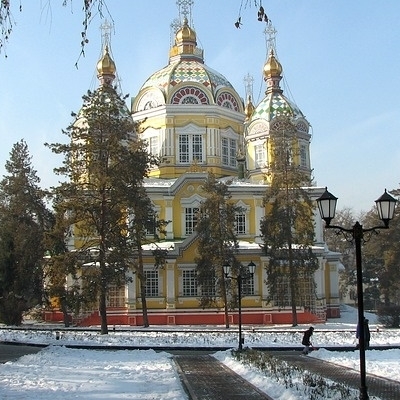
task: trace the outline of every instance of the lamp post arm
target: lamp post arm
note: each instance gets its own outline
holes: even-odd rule
[[[325,228],[330,229],[336,229],[341,232],[349,232],[349,233],[353,232],[353,228],[345,228],[340,226],[327,224],[326,223]]]
[[[242,286],[242,279],[241,275],[238,275],[237,279],[238,285],[238,304],[239,332],[239,344],[238,346],[239,350],[242,350],[242,342],[243,344],[242,337],[242,323],[241,306]]]

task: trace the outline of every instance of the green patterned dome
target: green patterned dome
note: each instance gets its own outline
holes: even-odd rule
[[[303,114],[296,104],[283,95],[283,91],[280,86],[280,82],[282,78],[282,74],[283,68],[275,56],[273,49],[271,49],[268,59],[264,67],[264,79],[267,85],[266,96],[257,106],[250,117],[251,121],[262,119],[269,122],[279,116],[287,116],[292,118],[295,120],[300,118],[306,120]]]
[[[225,87],[232,89],[234,88],[227,79],[221,74],[215,71],[204,64],[196,60],[184,60],[171,64],[153,74],[144,84],[141,89],[142,90],[149,87],[157,87],[163,90],[167,96],[169,92],[175,88],[178,84],[190,82],[199,84],[205,87],[215,94],[218,89]]]
[[[254,111],[251,118],[253,120],[261,118],[267,121],[271,121],[275,117],[284,115],[289,116],[295,119],[300,118],[305,118],[303,114],[297,105],[287,99],[282,93],[276,92],[270,92],[272,93],[267,93],[266,97],[261,101]]]

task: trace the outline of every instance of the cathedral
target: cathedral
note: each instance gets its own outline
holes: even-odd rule
[[[198,255],[196,228],[197,213],[205,197],[202,187],[210,171],[219,181],[228,182],[232,202],[242,210],[236,217],[236,233],[239,243],[237,258],[244,266],[254,262],[256,268],[250,284],[242,298],[242,320],[244,324],[287,324],[292,322],[291,305],[269,302],[266,267],[269,260],[261,248],[260,223],[265,211],[263,200],[268,185],[269,141],[270,127],[278,116],[289,116],[297,131],[300,168],[311,176],[310,144],[311,140],[310,125],[298,106],[286,97],[280,85],[283,68],[276,56],[275,46],[271,40],[264,69],[265,95],[260,104],[253,104],[251,94],[244,100],[223,74],[204,64],[204,50],[198,47],[196,32],[191,25],[191,10],[183,7],[173,44],[169,50],[168,65],[151,74],[131,100],[130,113],[134,121],[140,123],[139,137],[147,143],[148,151],[161,159],[160,164],[152,169],[149,177],[145,179],[145,188],[159,217],[170,222],[166,227],[166,233],[158,246],[168,251],[165,268],[154,269],[153,243],[144,247],[144,264],[149,325],[221,325],[226,323],[223,308],[200,308],[195,259]],[[329,251],[323,239],[323,223],[316,208],[314,212],[315,241],[312,249],[318,260],[318,268],[314,275],[315,293],[309,306],[298,306],[297,317],[299,323],[316,323],[340,316],[339,305],[339,272],[342,267],[339,254]],[[109,324],[143,325],[140,285],[136,275],[132,274],[131,281],[121,288],[114,288],[109,291],[107,314]],[[109,52],[109,43],[105,43],[103,55],[97,65],[99,85],[114,84],[116,77],[116,66]],[[82,326],[99,325],[99,310],[90,310],[79,321]],[[324,191],[323,187],[312,186],[307,188],[308,195],[315,201]],[[238,324],[238,309],[229,311],[229,323]],[[54,320],[56,314],[49,311],[46,315],[46,320]]]

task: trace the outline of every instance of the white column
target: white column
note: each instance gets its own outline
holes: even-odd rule
[[[173,197],[171,196],[164,196],[165,206],[165,220],[170,222],[166,227],[166,239],[172,239],[174,238],[173,229]]]
[[[175,275],[175,261],[177,260],[170,260],[169,258],[168,262],[165,267],[166,275],[166,308],[172,309],[176,308],[176,300]]]
[[[125,294],[127,305],[128,308],[132,309],[136,309],[137,306],[136,302],[137,294],[136,288],[137,280],[137,274],[135,274],[131,273],[130,276],[131,274],[132,281],[127,283],[125,287]]]
[[[262,197],[258,196],[254,198],[255,211],[254,215],[255,221],[254,219],[255,230],[254,234],[256,243],[260,243],[261,242],[260,233],[260,225],[261,221],[264,216],[265,209],[264,206]]]

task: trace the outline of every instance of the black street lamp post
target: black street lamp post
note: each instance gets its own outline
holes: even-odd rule
[[[375,201],[378,211],[379,217],[382,221],[384,225],[365,229],[359,222],[356,222],[352,228],[344,228],[340,226],[330,225],[331,220],[335,217],[335,213],[337,200],[335,196],[328,192],[326,188],[324,193],[316,200],[318,205],[321,217],[326,223],[326,228],[332,228],[337,230],[337,234],[342,233],[348,241],[354,242],[356,254],[356,269],[358,312],[359,345],[360,369],[360,399],[365,400],[369,399],[366,383],[365,354],[365,338],[364,315],[363,290],[362,265],[361,248],[362,243],[367,242],[370,236],[364,240],[364,233],[379,233],[379,229],[389,229],[389,220],[393,219],[395,208],[396,200],[385,191],[379,199]]]
[[[231,266],[227,263],[223,265],[224,273],[226,278],[236,280],[238,285],[238,312],[239,334],[238,350],[241,351],[243,346],[242,329],[242,312],[241,308],[242,290],[242,282],[247,279],[254,275],[256,264],[251,261],[247,267],[247,271],[243,272],[240,270],[237,276],[231,276]]]

